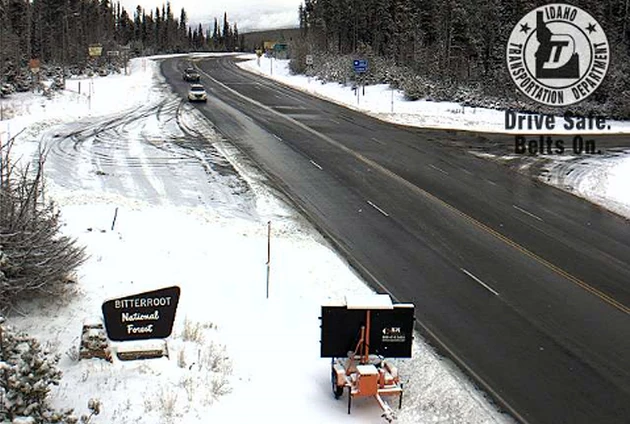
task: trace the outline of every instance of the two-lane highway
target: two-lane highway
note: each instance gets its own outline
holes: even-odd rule
[[[469,138],[492,138],[502,144],[509,136],[491,136],[404,128],[379,121],[239,70],[229,57],[199,61],[203,82],[210,94],[208,103],[198,107],[230,142],[252,158],[372,284],[416,305],[417,318],[423,330],[517,418],[530,423],[628,423],[630,411],[630,228],[627,221],[566,193],[514,173],[505,167],[474,157],[460,147]],[[163,62],[162,70],[167,79],[183,97],[186,89],[179,72],[187,64],[172,58]]]

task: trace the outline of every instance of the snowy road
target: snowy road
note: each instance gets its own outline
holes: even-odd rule
[[[217,148],[221,140],[208,124],[191,105],[169,93],[164,87],[158,85],[152,102],[139,107],[104,116],[86,117],[79,121],[61,126],[42,134],[42,142],[48,152],[47,171],[56,184],[68,189],[97,191],[106,194],[125,196],[157,205],[165,204],[190,207],[208,204],[223,204],[227,207],[238,199],[238,206],[230,209],[250,215],[254,213],[253,198],[246,184]]]
[[[568,285],[573,302],[557,276],[533,263],[520,274],[510,268],[524,258],[476,230],[460,243],[460,217],[392,185],[384,188],[371,175],[326,146],[321,161],[318,143],[298,128],[272,122],[275,115],[263,113],[227,120],[236,110],[226,102],[210,102],[217,125],[236,137],[225,143],[196,109],[173,94],[160,76],[151,81],[136,60],[132,80],[151,89],[124,92],[126,77],[115,80],[110,93],[96,92],[112,103],[104,113],[86,113],[87,104],[69,97],[61,107],[71,109],[73,101],[82,106],[81,117],[61,126],[44,120],[32,126],[31,147],[40,139],[49,150],[47,174],[52,194],[62,204],[67,232],[88,246],[92,258],[81,270],[81,297],[65,305],[23,305],[28,315],[21,324],[63,353],[75,345],[81,317],[98,315],[103,299],[165,284],[181,284],[184,293],[174,335],[169,341],[172,359],[104,365],[100,362],[61,360],[66,379],[55,393],[58,404],[83,410],[86,396],[99,396],[106,402],[102,422],[153,424],[159,422],[245,422],[273,416],[282,422],[319,423],[325,422],[380,423],[378,408],[370,402],[358,403],[353,416],[346,415],[344,402],[335,402],[330,394],[328,361],[318,358],[317,313],[321,302],[368,290],[309,225],[268,197],[270,183],[263,189],[251,180],[265,180],[252,166],[239,175],[244,162],[251,165],[229,142],[239,145],[246,153],[293,155],[296,160],[280,163],[308,185],[337,185],[339,176],[360,185],[362,193],[333,188],[349,209],[340,214],[334,202],[318,204],[334,218],[358,229],[355,241],[368,240],[373,258],[394,262],[388,265],[403,273],[404,290],[416,296],[419,313],[435,317],[470,342],[462,348],[490,368],[508,367],[499,377],[523,402],[542,400],[544,406],[536,413],[552,415],[566,407],[569,414],[593,416],[593,405],[603,405],[601,416],[612,416],[625,406],[614,403],[624,396],[606,384],[600,370],[609,365],[604,374],[623,370],[627,327],[606,325],[607,307],[573,284]],[[408,385],[399,422],[409,424],[441,422],[466,424],[507,422],[455,368],[418,340],[414,347],[414,358],[401,364]],[[230,358],[234,360],[233,393],[210,407],[207,370],[179,366],[179,354],[187,364],[195,362],[199,351],[213,346],[182,339],[183,319],[198,320],[211,340],[227,342]],[[277,111],[357,143],[354,147],[377,153],[388,140],[375,133],[365,139],[354,127],[357,121],[372,129],[373,122],[332,106],[325,110],[331,119],[317,122],[318,112],[309,108],[316,101],[298,96],[308,107],[288,106],[283,88],[270,96]],[[527,186],[515,185],[505,194],[499,180],[475,180],[470,175],[487,172],[485,161],[471,161],[469,169],[428,154],[421,173],[435,184],[447,183],[457,176],[468,179],[450,193],[456,199],[460,190],[481,198],[477,213],[488,213],[486,194],[537,198]],[[547,232],[549,237],[564,233],[553,223],[576,218],[509,202],[501,217],[522,226],[521,236]],[[260,301],[267,219],[274,222],[274,261],[272,300]],[[291,372],[291,389],[268,390],[276,371],[259,365],[276,363],[280,359]],[[436,252],[445,245],[462,249],[451,261],[469,261],[466,267],[450,269]],[[240,76],[232,87],[255,93],[263,88]],[[507,344],[490,347],[484,331],[494,336],[507,333]],[[381,156],[406,173],[421,167],[397,162],[392,154]],[[603,352],[601,357],[591,355],[588,364],[578,358],[580,349]],[[122,204],[116,231],[109,231],[113,209]],[[383,253],[389,244],[403,250],[390,261]],[[605,222],[598,210],[589,215],[594,228]],[[575,409],[575,394],[592,398]],[[581,393],[580,384],[589,379],[598,384]],[[536,379],[548,380],[551,384],[531,391]],[[393,237],[376,228],[392,226],[398,227]],[[446,309],[440,300],[445,297],[457,300]],[[487,278],[498,267],[505,278]],[[536,289],[548,294],[542,300],[531,295]],[[425,225],[430,220],[439,225],[435,231]],[[457,319],[461,312],[469,313],[470,320]],[[418,239],[431,247],[416,249]],[[578,333],[575,338],[566,331],[570,327]],[[236,298],[243,309],[231,307]],[[179,397],[171,411],[165,407]],[[413,161],[417,151],[404,158]]]
[[[466,154],[458,143],[472,141],[470,134],[397,128],[238,70],[228,59],[201,61],[202,79],[211,94],[210,102],[199,109],[215,123],[220,131],[257,161],[325,233],[374,286],[387,289],[399,299],[415,303],[418,322],[484,386],[526,422],[622,422],[628,407],[628,292],[624,281],[629,273],[628,223],[579,199],[516,174],[506,168]],[[177,61],[166,61],[162,69],[178,92],[183,92]],[[581,408],[566,407],[573,402],[585,405]]]
[[[248,423],[269,416],[282,423],[383,423],[378,406],[370,399],[355,401],[352,415],[347,414],[345,401],[335,401],[330,390],[330,362],[318,356],[319,331],[317,318],[322,304],[342,301],[346,295],[372,292],[301,215],[287,206],[253,165],[228,143],[221,140],[201,115],[167,88],[156,64],[146,59],[134,59],[128,76],[117,75],[94,80],[95,92],[90,105],[84,96],[75,95],[79,81],[68,80],[69,89],[49,100],[27,95],[10,99],[16,119],[0,122],[0,136],[26,129],[18,138],[15,154],[29,161],[40,142],[48,149],[46,168],[47,195],[60,207],[64,233],[79,240],[90,256],[86,264],[79,269],[75,295],[64,299],[27,301],[18,305],[10,323],[36,337],[61,356],[60,364],[64,377],[51,394],[55,405],[82,413],[89,398],[99,398],[104,407],[94,423],[139,424],[231,422]],[[144,361],[75,360],[83,319],[100,320],[103,300],[177,284],[183,290],[172,336],[168,340],[170,357]],[[451,363],[441,358],[418,337],[412,359],[399,362],[405,383],[405,400],[398,419],[401,424],[445,422],[463,424],[511,423]],[[267,223],[271,221],[273,262],[270,298],[264,298]],[[276,381],[279,360],[291,383],[270,389],[270,381]],[[114,210],[118,211],[116,226],[111,226]]]

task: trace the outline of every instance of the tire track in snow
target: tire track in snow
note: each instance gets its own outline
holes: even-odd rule
[[[223,204],[248,215],[255,214],[255,202],[249,186],[228,161],[213,145],[219,138],[198,111],[172,94],[167,94],[153,103],[101,117],[86,117],[76,122],[55,127],[43,135],[42,140],[48,151],[48,169],[58,184],[73,189],[88,189],[138,197],[155,204],[170,203],[191,206],[215,203]],[[234,200],[235,193],[240,199]]]

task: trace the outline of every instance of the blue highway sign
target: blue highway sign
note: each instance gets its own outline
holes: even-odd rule
[[[368,61],[364,59],[353,60],[353,67],[355,72],[358,73],[364,73],[367,71],[368,67]]]

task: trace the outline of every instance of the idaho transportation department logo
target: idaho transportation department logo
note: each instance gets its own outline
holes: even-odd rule
[[[581,9],[568,4],[549,4],[532,10],[522,18],[514,28],[509,39],[507,49],[507,62],[509,73],[520,91],[537,102],[551,106],[566,106],[582,101],[594,92],[602,82],[608,69],[610,54],[607,38],[602,28],[592,16]]]

